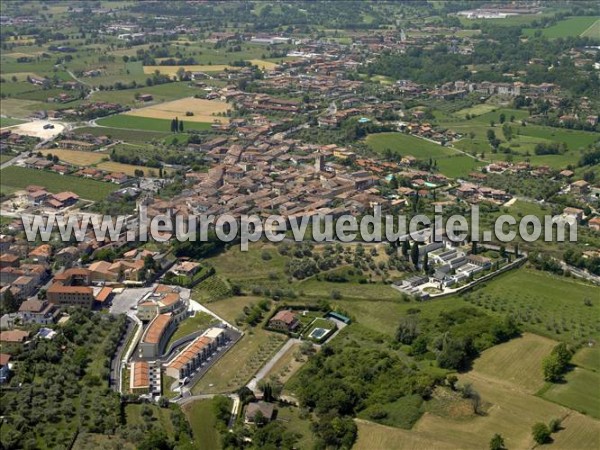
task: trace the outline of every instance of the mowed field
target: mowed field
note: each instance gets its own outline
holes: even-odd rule
[[[387,149],[402,156],[411,155],[419,159],[440,158],[452,155],[459,154],[455,150],[440,145],[417,137],[398,132],[391,132],[387,133],[381,133],[369,135],[366,140],[367,145],[378,153],[382,153]]]
[[[240,70],[242,67],[237,67],[224,64],[216,64],[212,65],[207,64],[203,65],[186,65],[164,66],[160,65],[156,66],[144,66],[143,68],[144,74],[154,74],[157,70],[162,74],[173,76],[176,75],[178,70],[183,67],[185,71],[196,72],[221,72],[225,70]]]
[[[33,169],[12,166],[0,171],[1,192],[13,192],[32,184],[43,186],[51,192],[56,193],[64,191],[70,191],[75,193],[84,199],[95,200],[103,200],[112,192],[119,188],[117,185],[110,183],[81,178]]]
[[[491,377],[503,380],[528,393],[533,394],[543,387],[544,383],[541,360],[549,354],[558,342],[535,334],[525,333],[522,337],[516,338],[508,342],[495,346],[493,352],[484,352],[474,363],[473,370],[482,378]],[[515,358],[525,354],[528,356],[515,365]]]
[[[544,392],[542,396],[547,399],[596,418],[600,420],[600,373],[582,368],[576,367],[566,374],[564,383],[556,384],[552,384],[550,388]]]
[[[162,119],[147,117],[142,117],[123,114],[119,114],[97,120],[96,122],[98,126],[116,129],[163,132],[170,133],[171,119]],[[189,130],[196,130],[201,131],[210,129],[211,124],[207,122],[195,122],[187,121],[185,117],[180,117],[184,123],[184,131]]]
[[[520,373],[529,379],[526,383],[541,379],[541,372],[534,376],[529,373],[533,365],[540,365],[548,343],[540,340],[538,336],[527,334],[517,340],[486,350],[475,363],[473,370],[459,377],[459,384],[470,383],[481,396],[486,414],[457,419],[428,412],[408,431],[357,420],[359,432],[355,448],[361,450],[376,448],[426,449],[477,449],[488,448],[489,441],[496,432],[505,438],[506,449],[531,449],[534,445],[531,435],[531,427],[538,422],[546,423],[555,418],[563,419],[562,430],[552,435],[554,441],[551,448],[568,449],[597,449],[600,444],[600,422],[589,417],[528,393],[521,388],[521,379],[506,379]],[[508,369],[500,367],[501,361],[506,360],[512,354]]]
[[[582,33],[581,32],[581,36],[586,37],[594,38],[595,39],[599,39],[600,37],[600,19],[598,19],[588,28]]]
[[[216,114],[225,113],[231,108],[226,102],[216,100],[208,100],[189,97],[183,99],[167,102],[129,111],[125,115],[130,116],[171,120],[176,117],[186,122],[206,122],[211,123],[216,119],[224,122],[228,122],[228,118],[216,116]],[[194,116],[186,116],[186,112],[192,112]]]
[[[600,38],[600,36],[597,31],[596,35],[588,34],[591,27],[596,26],[595,24],[600,21],[600,17],[588,16],[579,16],[577,17],[572,17],[562,20],[547,28],[542,29],[542,35],[548,38],[562,38],[572,36],[574,37],[582,35],[598,39]],[[539,29],[530,29],[532,28],[523,30],[526,35],[531,36]],[[591,32],[593,33],[594,29],[592,28]]]
[[[158,173],[158,169],[144,166],[132,165],[110,161],[108,155],[104,153],[61,149],[50,149],[43,152],[44,155],[51,154],[57,156],[60,160],[73,165],[84,167],[94,167],[98,169],[110,172],[121,172],[133,177],[136,170],[141,170],[146,174],[151,170]]]

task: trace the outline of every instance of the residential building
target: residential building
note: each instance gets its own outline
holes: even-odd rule
[[[216,351],[219,346],[225,342],[225,337],[224,330],[220,328],[211,328],[204,333],[189,344],[172,360],[167,364],[166,373],[169,376],[181,380],[190,375],[195,370],[201,366]]]
[[[300,325],[300,323],[296,317],[296,315],[290,310],[281,310],[276,313],[269,321],[269,327],[281,331],[292,332],[297,329]]]
[[[275,410],[275,405],[272,403],[261,401],[256,402],[252,402],[247,405],[245,413],[245,423],[249,424],[251,423],[255,423],[258,414],[266,421],[269,422],[273,419],[273,417]]]
[[[46,325],[54,323],[58,314],[56,306],[44,300],[30,299],[23,302],[20,307],[18,313],[24,323],[32,323]]]

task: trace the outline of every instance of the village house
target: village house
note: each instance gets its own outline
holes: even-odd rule
[[[263,401],[259,401],[257,402],[252,402],[247,405],[244,418],[246,424],[251,424],[256,423],[259,416],[266,422],[270,422],[273,418],[275,410],[275,404]]]
[[[269,327],[278,330],[288,332],[292,332],[296,330],[300,325],[300,323],[296,317],[296,315],[290,310],[281,310],[276,313],[269,321]]]
[[[34,299],[30,299],[23,302],[20,307],[18,313],[24,323],[32,323],[44,325],[48,325],[54,323],[58,314],[58,312],[55,306],[47,301]]]

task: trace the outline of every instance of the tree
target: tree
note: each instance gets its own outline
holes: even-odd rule
[[[418,243],[416,242],[414,242],[412,247],[411,250],[411,260],[414,266],[417,267],[418,267],[419,254],[419,250]]]
[[[495,434],[490,441],[490,442],[489,446],[490,450],[503,450],[505,449],[504,445],[504,441],[503,437],[499,434]]]
[[[544,376],[544,380],[551,382],[556,382],[561,380],[563,371],[563,368],[556,354],[552,354],[543,359],[542,364]]]
[[[401,318],[398,327],[396,331],[396,341],[400,342],[400,343],[409,345],[418,337],[419,333],[419,329],[418,324],[417,317],[413,315],[409,315],[409,316]]]
[[[532,434],[534,441],[538,444],[543,444],[547,443],[550,439],[551,434],[549,428],[543,423],[536,423],[532,428]]]
[[[426,252],[423,257],[423,271],[427,273],[429,269],[428,260],[428,253]]]
[[[184,130],[184,128],[183,121],[179,121],[179,132],[183,132]]]
[[[504,124],[504,123],[506,119],[506,117],[504,113],[501,113],[499,117],[499,120],[500,124]]]
[[[3,306],[3,312],[9,313],[13,313],[18,311],[21,302],[15,297],[10,288],[4,293]]]

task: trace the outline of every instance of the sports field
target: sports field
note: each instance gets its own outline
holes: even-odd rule
[[[216,116],[216,114],[225,113],[231,108],[226,102],[215,100],[209,100],[190,97],[173,101],[167,102],[129,111],[125,115],[129,116],[171,120],[176,117],[187,122],[206,122],[211,123],[216,119],[225,122],[229,120],[225,117]],[[194,114],[192,116],[187,116],[188,111]]]

